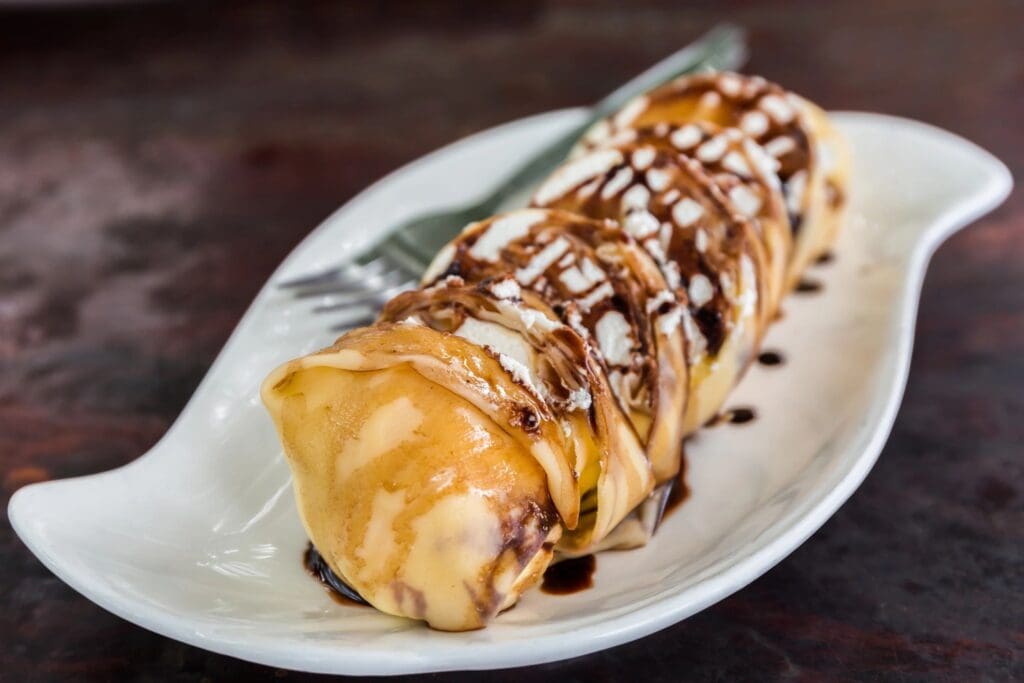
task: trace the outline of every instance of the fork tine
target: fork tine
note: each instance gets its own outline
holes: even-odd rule
[[[417,279],[426,269],[429,264],[416,254],[411,252],[401,244],[399,240],[389,239],[380,245],[381,256],[394,266],[406,273],[408,277]]]
[[[336,312],[366,304],[380,305],[394,296],[415,286],[416,280],[407,280],[384,290],[355,293],[341,301],[317,305],[312,309],[314,313]]]
[[[395,269],[379,274],[372,275],[357,281],[347,281],[331,282],[299,289],[295,293],[295,297],[300,299],[333,294],[361,294],[370,293],[395,286],[408,279],[407,274],[399,269]]]
[[[310,275],[298,277],[279,283],[279,288],[292,289],[313,286],[324,283],[335,282],[357,282],[367,277],[381,273],[390,265],[383,255],[374,254],[373,258],[363,263],[355,262],[350,262]]]

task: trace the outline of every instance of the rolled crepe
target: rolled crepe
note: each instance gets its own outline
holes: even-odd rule
[[[334,346],[278,367],[263,384],[262,397],[278,429],[293,476],[297,505],[307,533],[334,572],[373,605],[384,612],[424,620],[440,630],[466,630],[480,627],[540,577],[564,528],[577,526],[580,497],[571,441],[546,403],[512,377],[497,358],[465,339],[410,322],[359,329],[342,336]]]
[[[778,172],[793,234],[793,250],[789,261],[787,285],[794,285],[806,267],[830,247],[843,217],[849,170],[849,155],[845,143],[818,106],[760,77],[724,72],[683,76],[632,101],[614,116],[594,126],[580,142],[582,148],[601,146],[607,140],[621,135],[622,131],[666,124],[678,126],[703,122],[723,128],[737,128],[760,144],[779,163]],[[712,146],[700,161],[715,162]]]
[[[787,274],[792,248],[792,230],[778,175],[779,164],[752,138],[737,128],[724,128],[705,122],[676,125],[663,122],[655,125],[621,129],[601,142],[600,147],[612,147],[632,144],[638,148],[651,147],[678,151],[699,161],[715,183],[729,199],[733,209],[752,222],[764,246],[767,263],[765,304],[762,308],[768,324],[787,288]],[[595,148],[580,144],[571,157],[578,158]],[[647,209],[634,201],[624,210]],[[648,152],[644,151],[637,159],[641,161]],[[638,178],[642,183],[643,175],[638,173]]]
[[[304,528],[332,570],[371,604],[388,613],[420,619],[441,630],[479,629],[538,580],[554,557],[643,544],[657,526],[665,492],[680,471],[682,440],[714,414],[753,356],[783,293],[832,238],[845,195],[845,152],[820,110],[760,78],[723,74],[680,79],[637,100],[589,133],[571,158],[540,187],[531,207],[473,223],[437,255],[419,288],[391,299],[374,326],[346,333],[332,347],[279,366],[264,382],[261,394],[284,444]]]
[[[589,220],[567,212],[533,209],[513,212],[469,225],[459,237],[441,251],[425,275],[424,282],[451,274],[472,282],[508,275],[515,284],[536,293],[550,306],[558,310],[563,320],[586,340],[594,360],[602,367],[621,407],[644,442],[655,478],[662,481],[679,471],[684,424],[678,418],[685,410],[687,391],[687,369],[680,321],[683,311],[652,257],[615,223]]]
[[[471,286],[458,276],[448,276],[441,283],[395,297],[384,309],[381,320],[411,320],[460,336],[486,349],[518,381],[549,407],[560,423],[570,442],[580,503],[578,524],[567,527],[557,547],[562,553],[580,554],[606,535],[652,490],[653,480],[642,444],[616,399],[596,355],[591,353],[587,341],[569,326],[558,322],[552,309],[530,291],[523,292],[517,281],[508,276]]]
[[[714,416],[727,395],[753,357],[768,317],[768,275],[766,250],[752,222],[745,217],[702,164],[669,145],[631,142],[596,149],[564,164],[534,193],[533,204],[574,211],[595,218],[620,220],[623,231],[638,241],[660,268],[672,294],[683,310],[678,323],[687,340],[689,371],[689,395],[682,427],[685,434],[693,431]]]

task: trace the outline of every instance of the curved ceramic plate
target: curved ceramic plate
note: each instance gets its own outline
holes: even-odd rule
[[[390,175],[338,210],[293,252],[261,292],[178,420],[152,451],[125,467],[102,474],[23,487],[11,500],[9,514],[17,533],[44,564],[68,584],[109,611],[159,633],[204,648],[273,666],[320,672],[373,674],[509,667],[572,657],[638,638],[689,616],[751,582],[796,548],[848,498],[868,473],[890,431],[907,375],[918,294],[928,258],[941,239],[999,204],[1012,186],[1008,170],[990,154],[951,134],[917,122],[873,114],[843,113],[834,117],[853,147],[852,215],[836,249],[836,261],[809,273],[825,287],[815,295],[792,295],[784,304],[785,318],[771,329],[765,345],[786,354],[785,366],[752,368],[728,403],[754,407],[760,417],[747,425],[723,425],[702,432],[689,449],[690,499],[668,519],[646,549],[600,556],[593,589],[565,597],[532,592],[485,631],[446,634],[366,608],[338,606],[304,571],[300,560],[306,540],[293,506],[289,477],[271,424],[257,398],[257,384],[278,362],[330,343],[329,321],[275,287],[273,282],[318,270],[360,250],[408,216],[475,197],[521,157],[581,121],[581,110],[540,115],[488,131],[449,146]]]

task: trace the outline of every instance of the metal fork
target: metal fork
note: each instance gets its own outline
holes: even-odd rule
[[[288,280],[278,286],[291,290],[297,298],[319,298],[312,312],[344,314],[343,321],[332,329],[339,330],[371,322],[380,306],[396,294],[414,286],[438,250],[454,237],[465,225],[493,214],[504,204],[537,183],[557,166],[589,127],[617,111],[633,98],[682,74],[706,70],[735,70],[746,60],[747,50],[743,30],[731,25],[718,25],[695,42],[670,55],[617,89],[592,107],[586,120],[560,138],[539,151],[490,193],[474,204],[422,215],[394,228],[384,240],[358,258],[317,273]]]

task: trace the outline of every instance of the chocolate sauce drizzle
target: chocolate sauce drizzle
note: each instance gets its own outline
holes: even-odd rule
[[[596,569],[596,557],[592,554],[564,560],[548,567],[543,576],[541,590],[546,593],[560,595],[570,594],[582,591],[593,586],[593,575]]]
[[[740,408],[735,408],[730,411],[729,410],[728,421],[733,424],[744,424],[753,421],[756,417],[756,411],[751,408],[742,407]]]
[[[823,284],[819,281],[805,278],[800,280],[795,289],[795,292],[801,294],[809,294],[816,293],[823,289]]]
[[[710,427],[726,422],[739,425],[748,423],[756,419],[757,415],[755,409],[748,407],[737,407],[717,414],[708,421],[705,426]]]
[[[759,364],[766,366],[778,366],[784,364],[785,358],[781,352],[769,350],[766,350],[759,354],[757,359]]]
[[[819,266],[826,265],[831,263],[835,260],[835,256],[834,252],[830,251],[826,251],[819,256],[815,261],[815,265]]]
[[[336,575],[313,545],[309,543],[303,555],[303,563],[307,571],[321,583],[334,600],[340,604],[351,606],[369,606],[368,602]]]

